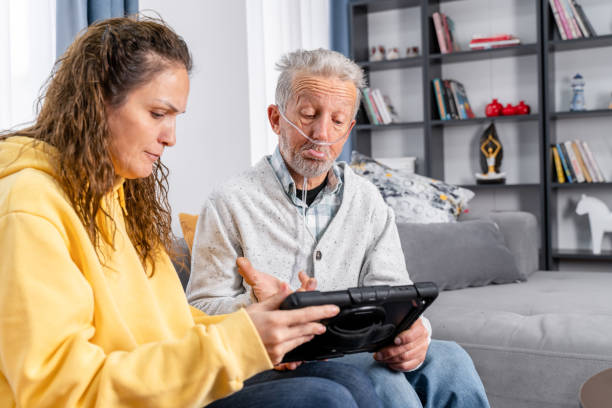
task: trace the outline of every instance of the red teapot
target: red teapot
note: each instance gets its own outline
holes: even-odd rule
[[[511,105],[513,104],[508,103],[502,110],[502,114],[505,116],[515,115],[516,113],[515,107],[513,106]]]
[[[485,115],[488,117],[496,116],[500,116],[502,113],[503,106],[502,104],[498,102],[498,100],[494,98],[491,103],[487,104],[485,110]]]
[[[530,113],[530,106],[525,104],[523,100],[521,100],[518,105],[517,104],[514,108],[515,110],[515,114],[520,115],[526,115]]]

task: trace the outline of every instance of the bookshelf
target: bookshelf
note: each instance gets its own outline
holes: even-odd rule
[[[547,146],[564,140],[573,139],[587,140],[598,162],[605,165],[612,150],[606,148],[607,143],[602,143],[608,136],[607,128],[612,126],[612,110],[607,109],[607,98],[597,98],[594,91],[589,96],[586,111],[569,111],[567,85],[572,72],[579,72],[586,76],[587,86],[605,86],[608,74],[598,74],[598,69],[612,63],[612,58],[604,58],[612,49],[612,35],[605,32],[605,25],[610,25],[609,21],[596,27],[597,37],[561,40],[551,9],[547,7],[542,17],[543,43],[543,68],[546,75],[544,81],[546,111],[544,141]],[[545,180],[548,221],[549,219],[547,263],[551,269],[558,269],[568,262],[596,263],[601,265],[612,261],[612,251],[604,238],[601,254],[596,255],[591,252],[588,217],[575,215],[575,206],[581,195],[585,194],[601,199],[608,204],[612,203],[612,183],[554,183],[553,169],[550,155],[544,156],[546,175]],[[597,22],[592,20],[604,14],[608,20],[612,5],[602,1],[584,0],[580,2],[584,9],[591,8],[589,16],[595,26]],[[605,175],[610,180],[610,172],[603,168]]]
[[[387,125],[369,125],[365,116],[360,118],[353,134],[354,149],[372,156],[416,156],[418,173],[472,189],[477,194],[470,206],[473,212],[492,210],[519,210],[533,212],[540,224],[541,269],[563,269],[564,262],[609,263],[612,259],[612,245],[606,246],[605,239],[601,256],[589,252],[588,222],[575,220],[571,210],[576,194],[591,194],[612,205],[612,183],[564,184],[553,182],[549,147],[551,143],[572,138],[562,130],[583,122],[594,123],[591,128],[599,129],[598,139],[605,136],[605,126],[611,127],[612,111],[605,106],[595,106],[586,112],[572,112],[563,104],[562,73],[569,69],[582,70],[580,58],[558,63],[559,55],[612,47],[612,34],[606,33],[589,39],[560,40],[547,0],[354,0],[349,5],[349,25],[352,57],[364,70],[372,87],[377,87],[390,96],[400,115],[400,122]],[[508,173],[505,185],[476,185],[473,172],[478,171],[477,141],[480,134],[491,122],[495,123],[504,147],[503,171]],[[431,82],[433,78],[456,79],[465,85],[476,118],[456,120],[439,120]],[[436,11],[450,15],[455,22],[456,39],[463,45],[462,51],[440,54],[431,16]],[[519,35],[522,44],[518,46],[486,50],[467,50],[468,36],[478,32],[489,34],[507,32]],[[420,46],[420,56],[373,62],[369,61],[369,47],[378,45],[406,47],[410,43]],[[524,99],[531,107],[531,115],[484,117],[484,106],[495,97],[506,103],[515,104]],[[585,9],[596,1],[599,13],[604,7],[610,15],[612,8],[605,0],[580,0]],[[597,81],[588,77],[586,86]],[[603,152],[598,152],[600,162],[604,160]],[[490,22],[483,25],[483,15]],[[610,178],[612,166],[606,174]],[[568,68],[573,62],[576,68]]]

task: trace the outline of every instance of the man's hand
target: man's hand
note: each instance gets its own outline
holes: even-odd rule
[[[339,308],[334,305],[314,306],[291,310],[277,310],[281,303],[291,291],[286,283],[282,283],[279,292],[264,301],[247,306],[246,310],[255,326],[273,364],[279,364],[286,353],[298,346],[325,332],[325,326],[317,321],[335,316],[339,313]]]
[[[386,347],[380,350],[374,354],[374,358],[378,361],[387,364],[389,368],[398,371],[409,371],[415,369],[424,361],[429,345],[427,330],[423,324],[421,319],[418,319],[409,329],[404,331],[398,335],[394,341],[395,345]]]
[[[238,271],[245,281],[253,288],[253,292],[257,300],[260,302],[270,297],[279,292],[282,282],[274,276],[259,271],[255,269],[247,258],[241,257],[237,259],[236,263],[238,267]],[[310,278],[301,270],[298,275],[302,285],[298,291],[314,290],[316,287],[316,281],[314,278]]]

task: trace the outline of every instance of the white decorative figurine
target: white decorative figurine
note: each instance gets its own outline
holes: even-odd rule
[[[576,213],[580,215],[588,214],[592,241],[593,254],[601,254],[601,246],[604,232],[612,232],[612,214],[604,202],[594,197],[587,196],[583,194],[576,208]]]

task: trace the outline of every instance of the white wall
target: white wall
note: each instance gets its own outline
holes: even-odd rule
[[[154,10],[185,39],[191,51],[194,62],[187,112],[177,120],[177,145],[165,151],[163,161],[170,169],[170,201],[173,211],[173,229],[176,235],[182,235],[177,218],[178,212],[199,213],[203,203],[215,185],[250,167],[248,65],[246,15],[246,0],[205,1],[195,0],[183,0],[179,3],[163,0],[140,0],[140,10],[149,15],[148,10]]]

